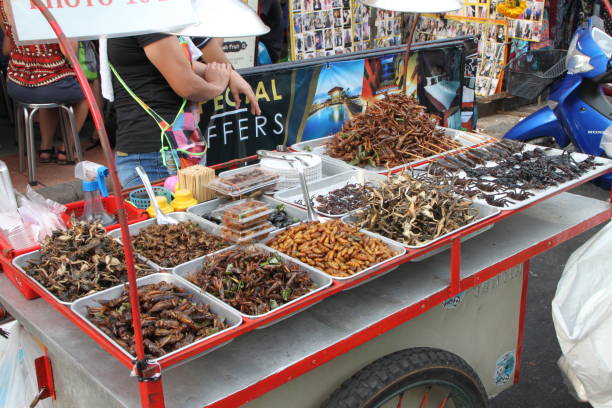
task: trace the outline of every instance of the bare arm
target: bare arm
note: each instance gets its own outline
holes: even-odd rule
[[[256,97],[250,85],[246,82],[242,76],[232,69],[229,84],[233,99],[236,103],[236,108],[239,109],[241,103],[240,98],[240,94],[244,94],[251,104],[251,113],[254,115],[261,115],[261,111]],[[203,54],[202,58],[206,63],[216,62],[230,64],[229,60],[222,49],[223,39],[216,38],[210,40],[201,50]]]
[[[209,100],[222,93],[225,89],[229,80],[229,71],[228,69],[226,75],[222,72],[224,68],[219,68],[221,73],[219,78],[209,81],[207,81],[196,73],[185,56],[176,37],[170,36],[145,46],[144,51],[148,58],[164,77],[175,93],[182,97],[192,101],[201,102]],[[219,67],[213,67],[214,70]]]

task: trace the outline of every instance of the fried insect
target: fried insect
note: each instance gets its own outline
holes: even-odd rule
[[[323,213],[334,215],[338,215],[350,212],[354,210],[358,209],[367,205],[367,197],[364,185],[353,183],[352,184],[348,184],[341,188],[333,190],[324,195],[319,195],[314,198],[315,205],[315,209]]]
[[[430,175],[437,177],[440,182],[454,189],[456,193],[483,199],[490,205],[498,207],[505,207],[517,201],[524,201],[535,195],[531,190],[544,190],[578,178],[599,165],[592,155],[579,162],[575,160],[571,153],[565,151],[556,154],[549,149],[536,148],[532,149],[524,149],[525,145],[519,142],[505,139],[464,153],[458,157],[464,160],[457,160],[449,156],[435,162],[429,167]],[[461,183],[457,176],[460,171],[465,172],[465,177]],[[465,156],[481,160],[465,160]]]
[[[157,358],[178,349],[195,341],[209,336],[223,330],[227,327],[222,317],[210,311],[208,304],[194,303],[191,299],[192,295],[176,285],[166,282],[160,282],[153,284],[145,285],[138,288],[139,297],[141,308],[141,316],[146,358]],[[98,301],[100,307],[88,307],[87,314],[88,319],[131,354],[135,355],[134,335],[133,331],[131,309],[127,287],[125,287],[121,295],[116,299],[108,301]],[[154,301],[156,292],[162,292],[167,295],[169,299]]]
[[[165,225],[161,225],[153,224],[140,231],[136,236],[132,237],[134,247],[138,253],[159,265],[163,267],[173,267],[199,257],[212,253],[229,246],[226,241],[205,231],[199,226],[192,222],[186,221],[177,224]]]
[[[383,98],[369,105],[365,112],[357,115],[345,123],[341,131],[337,133],[327,145],[327,154],[358,166],[393,167],[434,155],[460,147],[462,145],[435,128],[440,119],[435,115],[428,114],[425,107],[418,104],[416,99],[399,94],[388,94]]]
[[[188,275],[187,279],[196,285],[245,314],[254,316],[266,313],[284,304],[300,297],[315,289],[316,285],[308,275],[300,269],[297,264],[287,262],[275,255],[256,247],[239,247],[239,248],[222,252],[213,256],[206,260],[201,269]]]
[[[349,277],[375,264],[388,259],[396,255],[383,241],[360,232],[358,229],[339,220],[333,220],[325,223],[318,222],[304,223],[281,232],[267,245],[331,275],[337,277]]]
[[[72,227],[66,231],[56,231],[41,244],[41,258],[37,260],[31,260],[25,268],[26,273],[31,276],[62,301],[70,302],[85,296],[120,284],[127,281],[127,273],[123,246],[117,241],[108,236],[102,224],[73,220]],[[141,277],[155,272],[148,265],[136,262],[135,266],[137,275]]]
[[[476,211],[472,206],[472,202],[454,193],[448,187],[436,183],[436,179],[424,174],[418,177],[411,176],[407,171],[399,174],[390,176],[380,187],[368,187],[369,201],[369,206],[356,213],[358,226],[410,246],[416,246],[424,244],[440,236],[466,225],[476,217]]]

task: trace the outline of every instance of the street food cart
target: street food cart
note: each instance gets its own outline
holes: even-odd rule
[[[259,319],[245,319],[240,326],[160,361],[140,382],[129,376],[135,365],[111,343],[47,293],[34,286],[41,298],[27,301],[4,275],[0,275],[0,301],[46,348],[48,362],[44,385],[55,399],[55,406],[125,407],[146,406],[280,407],[328,406],[385,406],[381,399],[368,405],[356,405],[351,398],[362,393],[366,383],[397,405],[400,395],[408,394],[417,401],[440,401],[458,391],[446,379],[444,370],[459,370],[474,381],[476,391],[492,397],[519,381],[523,328],[530,259],[610,219],[612,215],[610,203],[566,192],[559,192],[519,210],[505,211],[422,250],[411,251],[352,281],[334,283],[326,289]],[[435,373],[410,394],[415,385],[408,381],[399,388],[379,372],[410,372],[419,369]],[[417,262],[410,262],[446,245],[449,249]],[[461,239],[490,225],[494,227],[463,243]],[[29,278],[12,267],[11,272],[22,282]],[[403,406],[411,406],[406,395]]]

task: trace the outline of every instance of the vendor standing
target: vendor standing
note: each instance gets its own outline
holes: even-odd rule
[[[234,97],[244,93],[251,103],[251,112],[256,115],[261,113],[252,89],[223,59],[219,62],[206,58],[207,65],[193,60],[187,54],[185,40],[169,34],[156,33],[108,40],[108,59],[113,70],[113,86],[117,116],[116,163],[122,187],[128,188],[142,183],[135,170],[136,166],[142,166],[151,180],[163,179],[173,174],[177,166],[165,144],[166,137],[161,129],[171,124],[177,142],[184,138],[183,126],[186,130],[193,119],[186,108],[186,101],[205,102],[223,93],[229,85]],[[209,41],[210,46],[217,47],[218,41]],[[237,108],[241,104],[237,98]],[[187,113],[181,117],[181,112]]]

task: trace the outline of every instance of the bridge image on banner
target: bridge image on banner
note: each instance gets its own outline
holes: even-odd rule
[[[365,104],[361,97],[363,83],[364,59],[332,63],[322,66],[318,78],[316,90],[302,137],[302,141],[315,139],[337,133],[342,127],[343,123],[354,115],[363,111]]]

